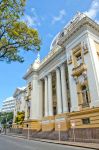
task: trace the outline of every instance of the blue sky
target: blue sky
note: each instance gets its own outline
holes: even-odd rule
[[[90,17],[99,23],[99,0],[27,0],[27,2],[25,12],[25,16],[21,19],[23,19],[23,21],[27,22],[29,26],[30,26],[37,29],[39,32],[42,42],[42,43],[40,54],[42,60],[48,53],[50,48],[50,46],[51,42],[56,34],[60,31],[62,30],[62,29],[70,20],[75,15],[77,11],[84,12]],[[37,53],[33,53],[29,52],[30,53],[24,52],[23,51],[24,58],[25,56],[25,61],[23,64],[17,63],[13,63],[7,64],[4,62],[0,62],[0,107],[1,105],[3,100],[8,97],[12,96],[13,92],[15,91],[16,87],[20,87],[25,85],[26,82],[22,79],[22,78],[26,71],[28,67],[34,60],[37,56]]]

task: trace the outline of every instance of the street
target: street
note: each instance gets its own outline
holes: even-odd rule
[[[90,149],[89,149],[78,147],[69,146],[56,144],[48,143],[43,142],[35,141],[30,140],[30,141],[26,139],[16,138],[18,137],[12,137],[8,136],[0,135],[0,150],[92,150]]]

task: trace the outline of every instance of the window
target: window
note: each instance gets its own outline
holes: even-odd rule
[[[76,56],[77,61],[80,61],[78,60],[82,59],[80,51]]]
[[[76,54],[76,61],[78,67],[82,62],[82,59],[81,52],[80,52]]]
[[[54,116],[55,115],[57,114],[56,106],[54,106],[53,109]]]
[[[83,118],[82,121],[83,124],[90,124],[90,118]]]

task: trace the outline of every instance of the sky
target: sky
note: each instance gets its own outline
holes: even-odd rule
[[[40,38],[41,38],[42,42],[40,53],[41,60],[47,55],[50,50],[50,46],[51,42],[57,33],[61,31],[65,25],[69,22],[78,11],[83,12],[98,23],[99,23],[99,0],[27,0],[24,17],[22,19],[23,21],[28,23],[29,26],[34,28],[38,30]],[[5,62],[0,62],[0,108],[3,100],[8,97],[12,96],[14,92],[17,87],[21,87],[26,85],[26,81],[22,79],[25,73],[28,68],[33,62],[36,58],[37,57],[37,53],[29,52],[23,52],[23,55],[25,59],[25,62],[21,64],[17,62],[12,63],[8,64]]]

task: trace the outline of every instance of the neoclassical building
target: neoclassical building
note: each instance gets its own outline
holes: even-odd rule
[[[27,93],[24,100],[26,105],[25,110],[25,119],[23,127],[24,130],[27,129],[27,124],[30,129],[40,131],[50,131],[54,130],[57,131],[59,127],[61,131],[67,131],[74,126],[77,129],[86,128],[91,129],[95,128],[99,128],[99,25],[84,14],[80,13],[76,13],[78,14],[63,28],[62,32],[58,33],[52,42],[49,53],[41,62],[39,54],[35,61],[30,67],[25,74],[23,78],[26,80],[27,86]]]

